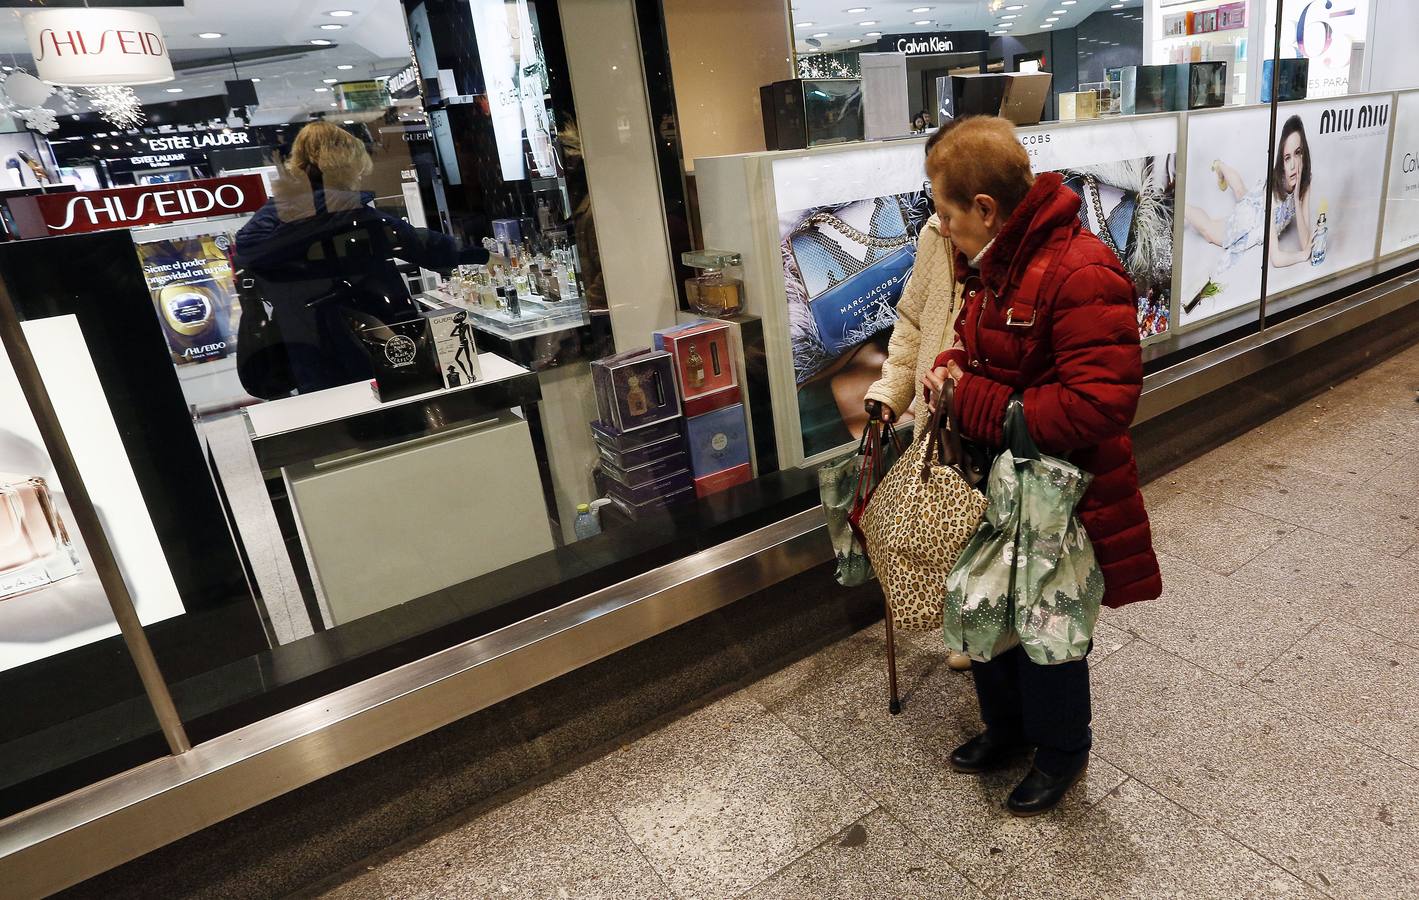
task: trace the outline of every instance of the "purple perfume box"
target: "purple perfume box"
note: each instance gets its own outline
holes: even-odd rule
[[[679,422],[672,419],[628,433],[619,430],[606,422],[594,421],[590,423],[594,438],[601,445],[618,452],[628,452],[679,434]]]
[[[680,452],[630,468],[623,468],[603,459],[600,464],[600,469],[611,479],[628,488],[637,488],[678,472],[690,470],[690,462],[688,454]]]
[[[668,352],[645,349],[641,349],[593,361],[591,365],[599,418],[621,432],[631,432],[681,416],[681,408],[675,381],[673,357]]]
[[[677,433],[634,449],[624,451],[617,451],[597,442],[597,449],[602,461],[621,469],[631,469],[665,457],[685,452],[686,448],[684,437]]]
[[[602,470],[594,473],[597,490],[602,494],[621,500],[624,504],[636,507],[643,507],[657,503],[664,505],[666,498],[677,496],[689,488],[691,497],[694,497],[694,481],[692,473],[686,468],[659,479],[633,488],[629,487],[613,479]]]

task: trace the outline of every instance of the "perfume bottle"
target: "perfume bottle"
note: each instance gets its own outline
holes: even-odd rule
[[[36,590],[77,574],[80,570],[79,559],[56,508],[47,483],[41,477],[0,474],[0,600]]]
[[[704,385],[706,376],[704,360],[699,353],[697,345],[691,342],[686,360],[687,379],[691,387],[698,388]]]
[[[685,282],[687,300],[692,308],[703,315],[719,317],[733,317],[741,311],[743,304],[743,285],[739,279],[728,274],[725,270],[740,266],[742,262],[740,254],[734,251],[706,250],[682,253],[682,262],[687,266],[698,270],[697,275]]]
[[[627,380],[628,391],[626,397],[627,410],[632,417],[644,416],[649,410],[649,401],[644,389],[641,385],[640,376],[630,375]]]

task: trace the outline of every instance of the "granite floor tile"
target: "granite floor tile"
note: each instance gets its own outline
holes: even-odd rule
[[[384,890],[377,871],[372,867],[361,867],[362,871],[347,873],[345,877],[326,882],[308,891],[294,895],[290,900],[360,900],[386,900],[387,896]]]
[[[1248,684],[1253,690],[1366,744],[1402,760],[1419,769],[1419,666],[1414,649],[1345,623],[1328,619]]]
[[[923,900],[947,896],[956,900],[984,900],[984,895],[888,814],[879,810],[865,816],[777,873],[744,895],[745,900],[820,900],[824,898],[872,898],[876,900]]]
[[[903,683],[913,685],[900,716],[888,716],[878,703],[882,684],[875,665],[860,666],[837,680],[823,682],[772,708],[777,715],[954,868],[987,891],[1004,876],[1018,856],[1122,781],[1124,776],[1102,759],[1094,758],[1087,776],[1054,815],[1031,820],[1014,819],[1001,808],[1005,798],[1029,768],[1027,756],[1006,770],[983,777],[959,775],[946,762],[952,749],[981,730],[977,703],[969,674],[952,672],[940,658],[914,656],[903,668]]]
[[[1419,781],[1410,769],[1309,719],[1140,641],[1117,653],[1094,679],[1096,752],[1138,780],[1307,882],[1336,897],[1396,898],[1411,896],[1419,873]]]
[[[1349,622],[1419,648],[1419,559],[1405,560],[1342,541],[1301,527],[1237,571],[1232,577],[1273,595],[1312,605],[1329,616]]]
[[[756,681],[746,689],[749,694],[767,707],[808,689],[824,680],[836,679],[846,672],[871,660],[879,661],[885,670],[885,632],[883,624],[878,622],[824,648]],[[900,657],[919,652],[915,641],[906,640],[897,649]]]
[[[378,877],[388,899],[425,898],[482,900],[493,897],[558,897],[662,900],[670,893],[598,796],[577,772],[500,805],[408,849],[377,866]]]
[[[674,894],[682,898],[727,898],[739,895],[875,808],[873,801],[752,698],[741,692],[704,708],[585,767],[580,773],[595,785],[614,816]]]
[[[1175,479],[1169,477],[1152,484],[1145,496],[1156,549],[1174,557],[1194,563],[1222,575],[1229,575],[1294,529],[1295,525],[1261,514],[1239,508],[1181,487]]]
[[[1232,682],[1243,683],[1266,667],[1327,616],[1326,610],[1318,605],[1294,601],[1285,595],[1260,591],[1252,584],[1226,577],[1166,554],[1160,554],[1164,587],[1163,596],[1157,600],[1129,605],[1111,613],[1109,623],[1154,645],[1185,658]]]
[[[1096,624],[1094,634],[1094,645],[1089,657],[1091,668],[1098,666],[1134,639],[1133,635],[1119,627],[1119,611],[1105,609],[1102,613],[1100,619]]]
[[[1053,900],[1068,898],[1108,900],[1173,898],[1323,898],[1295,877],[1148,788],[1130,779],[1117,786],[1102,800],[1022,857],[997,894],[1002,898]]]

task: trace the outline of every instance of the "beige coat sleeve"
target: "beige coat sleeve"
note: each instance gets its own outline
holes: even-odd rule
[[[908,411],[916,395],[917,370],[921,337],[921,317],[927,300],[929,279],[926,256],[934,252],[940,240],[924,241],[919,240],[917,257],[911,275],[896,308],[898,315],[889,344],[887,358],[882,367],[881,377],[865,393],[865,400],[878,400],[887,406],[899,417]],[[923,228],[923,237],[929,232]]]

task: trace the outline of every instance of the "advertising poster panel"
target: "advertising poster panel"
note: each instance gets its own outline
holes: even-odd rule
[[[1269,293],[1284,293],[1371,260],[1374,256],[1392,111],[1389,94],[1281,104],[1279,115],[1275,167],[1268,173],[1265,141],[1269,128],[1269,109],[1260,107],[1192,115],[1189,124],[1181,325],[1191,324],[1259,301],[1267,193],[1271,194],[1272,216]]]
[[[0,353],[0,672],[119,634],[87,549],[76,529],[65,496],[9,360]],[[146,625],[184,613],[183,605],[75,315],[26,321],[25,332],[85,483],[109,537],[142,622]]]
[[[230,255],[231,238],[226,234],[150,241],[137,245],[140,260],[174,363],[180,366],[198,364],[224,358],[235,352],[239,310]]]
[[[1419,91],[1399,95],[1394,121],[1394,134],[1390,163],[1390,178],[1388,188],[1381,248],[1382,255],[1387,255],[1419,245]]]
[[[774,161],[773,168],[790,344],[804,457],[809,459],[854,440],[864,427],[863,396],[881,372],[895,316],[895,308],[913,267],[917,234],[932,213],[925,176],[922,142],[915,141]]]
[[[1064,176],[1066,186],[1080,196],[1082,223],[1114,252],[1131,276],[1137,290],[1137,316],[1142,339],[1163,334],[1170,328],[1173,272],[1173,233],[1178,117],[1170,116],[1137,120],[1099,121],[1080,126],[1021,128],[1020,139],[1030,155],[1034,172],[1057,171]]]
[[[1309,58],[1308,99],[1344,96],[1358,89],[1368,27],[1370,0],[1284,0],[1281,6],[1282,58]],[[1275,0],[1268,0],[1263,59],[1270,59],[1277,14]]]

